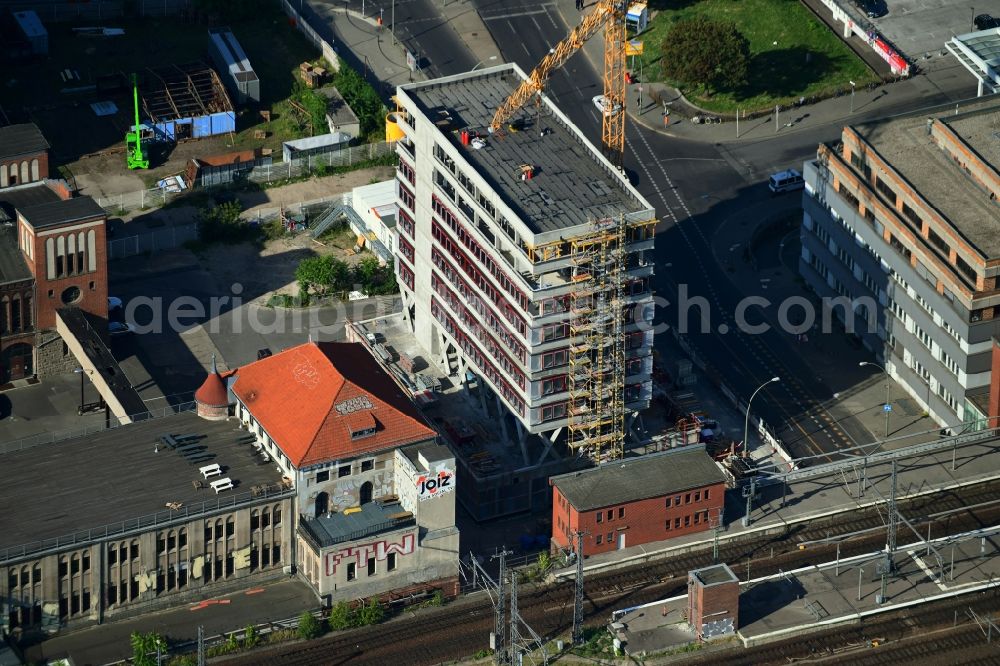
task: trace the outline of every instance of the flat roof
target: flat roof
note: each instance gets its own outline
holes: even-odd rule
[[[520,131],[505,131],[502,136],[486,134],[495,111],[527,76],[514,63],[500,66],[424,82],[400,85],[399,90],[414,100],[421,110],[460,150],[464,158],[532,232],[536,234],[566,229],[622,214],[655,210],[601,154],[599,149],[543,93],[541,106],[528,104],[513,116],[512,122],[520,124]],[[477,131],[488,143],[481,149],[461,145],[457,133],[464,129]],[[521,165],[533,165],[537,171],[531,180],[521,181]],[[545,134],[540,137],[539,110]]]
[[[415,524],[415,519],[412,514],[404,510],[398,501],[394,499],[386,501],[376,500],[360,506],[360,510],[348,514],[342,513],[327,513],[315,518],[307,519],[300,522],[300,529],[321,548],[370,535],[411,526]]]
[[[316,92],[327,98],[326,113],[337,124],[357,123],[359,121],[356,115],[335,86],[328,86],[316,89]]]
[[[76,307],[64,307],[57,310],[57,314],[82,347],[92,367],[98,372],[109,387],[128,416],[140,416],[148,413],[147,407],[106,345],[103,331],[106,331],[107,323],[101,318],[83,311]]]
[[[550,479],[551,485],[555,486],[577,511],[585,511],[664,495],[725,482],[725,477],[714,460],[709,456],[704,447],[695,445],[653,454],[606,463],[596,468],[555,476]]]
[[[738,579],[729,567],[725,563],[690,571],[691,575],[696,577],[704,586],[709,586],[731,582],[738,582]]]
[[[210,39],[222,57],[226,62],[230,73],[241,80],[255,80],[257,77],[244,51],[229,27],[209,29]],[[241,77],[240,74],[246,75]]]
[[[191,411],[162,418],[147,420],[81,437],[36,446],[0,456],[0,464],[8,472],[0,489],[0,505],[8,509],[0,513],[0,549],[67,535],[169,510],[166,503],[181,503],[180,511],[209,510],[201,504],[219,499],[232,501],[234,493],[247,493],[255,485],[280,483],[281,475],[272,463],[263,464],[250,444],[238,444],[236,440],[247,435],[236,422],[203,420]],[[193,464],[178,452],[156,443],[163,434],[199,436],[196,444],[206,446],[213,459]],[[201,479],[199,467],[215,463],[222,465],[223,476],[233,479],[235,488],[216,495],[210,487],[197,490],[192,482]]]
[[[81,196],[64,200],[60,199],[51,202],[22,207],[18,207],[18,211],[28,224],[37,229],[99,217],[106,217],[106,211],[89,196]]]
[[[35,123],[26,123],[0,127],[0,158],[7,158],[40,152],[49,148],[49,144]]]
[[[32,206],[60,201],[61,197],[43,181],[37,181],[31,183],[0,189],[0,221],[16,221],[15,211]]]
[[[956,230],[988,258],[1000,257],[1000,206],[989,198],[989,193],[975,182],[967,172],[959,166],[947,152],[938,147],[927,130],[928,114],[924,112],[852,126],[855,131],[918,192],[920,196],[954,226]],[[985,99],[962,105],[960,115],[947,117],[953,110],[932,114],[936,121],[950,126],[973,154],[977,153],[996,170],[1000,168],[1000,150],[988,144],[1000,142],[993,127],[1000,119],[1000,103],[995,99]]]
[[[0,284],[29,280],[33,277],[18,248],[16,226],[9,224],[0,224]]]

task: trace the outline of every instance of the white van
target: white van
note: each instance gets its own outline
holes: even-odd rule
[[[793,169],[790,169],[771,175],[768,182],[768,186],[772,193],[776,193],[787,192],[802,189],[804,188],[804,180],[802,174]]]

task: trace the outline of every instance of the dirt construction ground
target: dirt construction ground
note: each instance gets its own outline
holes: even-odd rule
[[[244,284],[247,294],[257,295],[249,301],[263,305],[275,293],[297,294],[295,270],[300,260],[313,254],[334,254],[337,258],[353,263],[359,258],[348,251],[354,244],[353,233],[335,234],[317,241],[307,233],[299,233],[257,247],[249,243],[231,245],[221,244],[212,246],[201,252],[198,261],[214,278],[218,285]],[[293,207],[300,202],[337,197],[357,187],[394,178],[394,167],[374,167],[263,190],[237,194],[244,208],[244,217],[251,218],[258,209],[273,209],[279,206]],[[186,224],[197,220],[198,206],[172,206],[151,212],[141,212],[124,220],[121,235],[131,234],[130,225],[156,226]],[[113,263],[109,266],[113,274],[117,264]],[[267,271],[258,270],[261,265],[267,265]]]

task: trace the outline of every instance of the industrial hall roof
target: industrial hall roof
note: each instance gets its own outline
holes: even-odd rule
[[[296,468],[341,460],[434,438],[436,434],[422,419],[411,401],[360,343],[308,342],[248,365],[238,370],[231,390]]]
[[[586,511],[666,495],[677,492],[725,482],[725,477],[716,463],[701,446],[690,446],[659,453],[608,463],[592,469],[552,477],[550,481],[577,511]]]
[[[0,127],[0,159],[8,158],[38,153],[50,148],[49,144],[35,124],[30,123]]]

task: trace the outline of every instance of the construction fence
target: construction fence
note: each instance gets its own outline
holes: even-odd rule
[[[198,239],[198,228],[196,223],[149,229],[144,232],[120,238],[113,238],[108,240],[108,259],[112,260],[179,247],[188,241],[192,241]]]
[[[263,185],[277,183],[284,180],[312,175],[321,175],[324,170],[332,168],[345,167],[394,154],[395,146],[384,141],[353,146],[323,154],[310,156],[285,162],[257,166],[247,172],[244,178],[229,186],[237,186],[247,182]],[[159,188],[154,188],[106,197],[94,197],[95,201],[110,214],[122,216],[134,211],[159,207],[183,197],[193,191],[211,191],[206,188],[194,188],[175,193]]]

